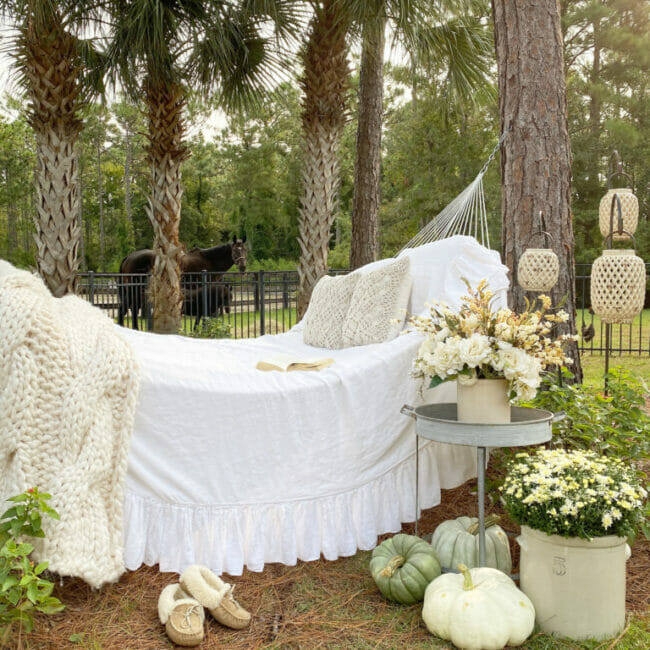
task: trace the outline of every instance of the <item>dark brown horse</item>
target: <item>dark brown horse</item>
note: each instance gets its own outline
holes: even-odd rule
[[[120,283],[118,317],[118,324],[123,325],[125,316],[130,309],[132,313],[132,328],[138,329],[138,315],[145,302],[146,275],[152,271],[154,262],[154,252],[149,249],[143,249],[127,255],[120,264],[120,273],[122,277]],[[226,244],[204,249],[196,247],[184,254],[181,260],[181,273],[197,273],[203,271],[219,273],[227,271],[231,266],[236,265],[241,273],[245,271],[247,260],[246,237],[239,239],[234,235],[232,241]]]

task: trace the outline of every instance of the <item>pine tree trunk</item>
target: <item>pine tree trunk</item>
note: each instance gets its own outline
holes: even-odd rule
[[[101,164],[101,144],[99,138],[96,141],[96,151],[97,157],[96,161],[97,167],[97,179],[98,186],[97,193],[99,217],[100,245],[100,254],[99,267],[101,272],[106,272],[105,257],[105,229],[103,203],[103,180]]]
[[[151,191],[147,211],[154,230],[154,261],[150,289],[153,306],[153,330],[158,333],[178,333],[181,325],[182,297],[180,283],[180,263],[183,251],[179,241],[179,231],[182,193],[181,180],[181,163],[189,156],[183,141],[184,137],[183,110],[185,106],[185,97],[182,87],[174,84],[154,84],[148,81],[145,85],[148,116],[148,159],[151,169]]]
[[[36,221],[37,268],[51,292],[58,297],[75,291],[77,283],[78,257],[77,252],[80,235],[78,216],[79,204],[78,181],[78,161],[75,148],[81,125],[78,115],[79,91],[76,41],[59,25],[54,25],[48,33],[37,33],[31,23],[24,30],[19,41],[19,51],[27,84],[29,101],[28,118],[35,135],[37,160],[35,177],[36,195]]]
[[[383,106],[383,67],[385,19],[381,19],[374,23],[368,24],[364,29],[360,76],[358,121],[356,147],[355,176],[351,226],[350,268],[355,269],[377,259],[378,245],[378,218],[380,199],[381,148]]]
[[[304,75],[301,81],[303,93],[302,128],[304,143],[302,180],[303,184],[299,222],[299,242],[301,253],[299,264],[298,319],[304,315],[316,282],[326,273],[330,231],[336,213],[338,190],[340,180],[338,150],[346,119],[346,105],[349,74],[347,60],[346,29],[337,16],[336,0],[326,0],[316,11],[311,27],[310,36],[302,55],[304,63]]]
[[[571,162],[559,8],[556,0],[523,0],[516,2],[493,0],[493,7],[498,73],[501,131],[509,130],[501,155],[503,232],[502,237],[503,256],[513,279],[509,297],[510,306],[517,311],[524,309],[526,293],[516,283],[516,269],[529,234],[539,230],[539,212],[544,215],[547,229],[554,239],[554,248],[560,260],[559,281],[550,294],[555,306],[565,297],[570,320],[560,333],[576,331],[574,244],[570,206]],[[573,344],[569,352],[576,362],[574,369],[577,379],[582,380],[577,346]]]
[[[135,247],[135,235],[132,212],[131,189],[131,176],[132,154],[132,137],[129,128],[126,128],[125,147],[124,182],[125,200],[125,211],[127,223],[128,235],[128,243],[130,247]]]
[[[6,209],[7,223],[7,259],[14,262],[18,246],[18,235],[17,228],[18,218],[17,207],[13,195],[13,180],[12,173],[8,165],[4,168],[5,174],[5,180],[7,197],[8,197]]]
[[[79,246],[80,254],[80,267],[83,273],[87,271],[86,252],[86,241],[88,237],[84,229],[83,208],[83,166],[80,158],[78,163],[79,171],[79,176],[78,189],[80,198],[79,203],[78,218],[80,234]]]

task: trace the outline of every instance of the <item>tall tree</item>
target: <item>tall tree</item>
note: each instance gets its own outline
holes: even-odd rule
[[[570,203],[571,159],[568,125],[562,37],[558,0],[522,0],[516,3],[503,0],[493,0],[494,26],[497,58],[501,131],[508,131],[501,155],[502,178],[503,256],[513,278],[528,236],[540,227],[538,214],[544,215],[546,228],[553,235],[560,264],[559,280],[551,294],[556,305],[564,298],[570,319],[566,327],[572,334],[576,331],[574,245]],[[525,307],[525,292],[513,282],[509,294],[510,305],[517,311]],[[577,380],[581,381],[581,368],[575,343],[572,350]]]
[[[179,238],[182,193],[181,166],[189,154],[185,141],[185,113],[190,85],[205,89],[218,87],[225,103],[240,104],[259,94],[264,78],[274,61],[267,56],[267,41],[258,34],[262,21],[270,16],[284,18],[272,2],[245,2],[240,11],[228,2],[217,0],[111,0],[113,26],[108,59],[130,95],[145,102],[148,123],[148,160],[151,170],[149,215],[154,231],[153,247],[155,258],[150,289],[153,301],[153,328],[158,333],[176,333],[180,327],[182,302],[180,283],[180,263],[183,251]]]
[[[326,273],[330,231],[336,213],[339,178],[338,150],[345,122],[349,71],[347,57],[348,52],[346,39],[348,24],[338,7],[338,0],[325,0],[312,3],[314,14],[310,25],[308,39],[302,51],[304,69],[301,85],[303,92],[302,128],[304,141],[303,175],[303,193],[301,201],[298,238],[301,251],[299,264],[298,317],[304,315],[316,282]]]
[[[82,124],[78,114],[82,101],[82,60],[84,52],[88,53],[87,45],[74,35],[83,23],[90,3],[61,0],[55,3],[50,0],[0,0],[0,9],[16,30],[13,52],[20,75],[20,81],[28,96],[28,120],[35,134],[38,164],[35,177],[36,193],[36,219],[37,267],[46,284],[56,297],[75,291],[80,231],[78,218],[79,202],[77,157],[75,147]]]
[[[404,44],[415,67],[423,65],[440,67],[449,109],[467,100],[489,88],[488,82],[492,48],[489,31],[481,18],[486,14],[486,2],[478,0],[391,0],[341,0],[353,23],[362,28],[362,49],[359,92],[359,102],[350,260],[350,267],[355,268],[374,260],[377,254],[381,159],[384,36],[386,22],[391,25],[394,41]]]

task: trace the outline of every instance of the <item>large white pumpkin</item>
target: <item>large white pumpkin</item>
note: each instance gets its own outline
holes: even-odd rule
[[[535,619],[534,606],[528,597],[518,589],[512,579],[499,570],[488,567],[469,569],[464,565],[459,565],[460,574],[451,573],[443,574],[430,583],[425,592],[422,616],[428,630],[433,634],[443,639],[452,641],[457,647],[470,650],[499,650],[504,647],[521,645],[533,631]]]

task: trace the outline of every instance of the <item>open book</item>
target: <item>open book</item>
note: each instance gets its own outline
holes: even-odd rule
[[[260,361],[256,365],[257,370],[270,371],[317,371],[327,367],[333,364],[334,360],[330,358],[320,358],[298,359],[289,355],[278,354]]]

